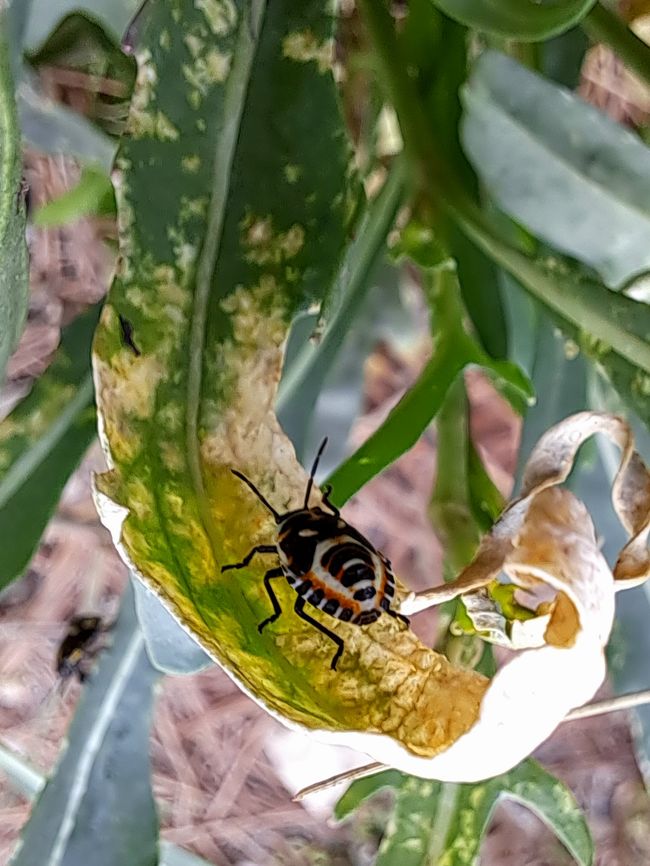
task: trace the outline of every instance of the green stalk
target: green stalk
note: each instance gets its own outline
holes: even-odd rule
[[[461,785],[454,783],[442,783],[437,799],[432,822],[433,829],[427,854],[427,862],[432,866],[439,863],[448,845],[450,831],[456,817],[461,789]]]
[[[468,455],[468,403],[463,376],[458,376],[449,389],[441,406],[436,419],[437,439],[437,465],[436,482],[430,505],[430,516],[436,532],[444,546],[445,556],[450,574],[456,574],[471,561],[479,541],[479,530],[472,513],[469,500]]]
[[[597,3],[582,21],[582,27],[591,39],[595,42],[601,42],[610,47],[623,62],[628,69],[642,78],[645,82],[650,84],[650,47],[633,32],[622,18],[600,3]]]

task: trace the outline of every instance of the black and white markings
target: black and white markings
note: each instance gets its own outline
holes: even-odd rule
[[[275,544],[257,545],[241,562],[221,567],[223,571],[246,566],[256,553],[276,553],[281,567],[267,571],[264,584],[275,612],[258,626],[259,632],[280,616],[281,607],[269,580],[283,575],[297,594],[294,609],[296,614],[331,639],[338,648],[330,664],[334,670],[344,648],[343,639],[324,625],[307,614],[304,609],[305,602],[334,618],[360,626],[374,623],[384,612],[408,625],[409,619],[391,609],[391,599],[395,596],[394,581],[389,561],[360,533],[341,518],[338,510],[329,500],[331,488],[326,488],[323,494],[323,503],[330,511],[318,506],[310,508],[308,503],[318,462],[326,443],[325,438],[318,452],[308,482],[303,507],[283,514],[277,512],[248,478],[236,470],[232,470],[255,494],[274,517],[278,528]]]

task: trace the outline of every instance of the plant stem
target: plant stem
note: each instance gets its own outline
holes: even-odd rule
[[[383,0],[359,0],[370,39],[380,64],[379,71],[399,121],[405,150],[413,175],[413,180],[421,189],[431,180],[432,174],[441,174],[435,170],[437,161],[435,149],[431,147],[431,135],[425,115],[421,110],[417,92],[413,81],[408,74],[408,59],[404,57],[395,35],[393,20],[388,11]]]
[[[437,447],[437,471],[436,482],[429,509],[429,514],[437,534],[444,546],[449,572],[455,575],[470,562],[476,550],[479,538],[479,530],[474,521],[469,503],[467,463],[468,451],[468,405],[463,376],[459,375],[449,389],[437,415],[436,424],[438,434]]]
[[[623,19],[600,3],[597,3],[582,21],[582,27],[593,41],[604,43],[613,50],[628,68],[650,84],[650,47],[632,31]]]
[[[459,796],[461,791],[460,785],[455,783],[442,783],[439,794],[437,798],[435,811],[432,817],[432,833],[429,848],[427,852],[427,863],[438,864],[446,848],[451,827],[457,812]]]

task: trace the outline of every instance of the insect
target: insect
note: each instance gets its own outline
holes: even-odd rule
[[[334,671],[344,649],[344,639],[305,612],[306,602],[333,617],[360,626],[372,623],[385,613],[409,625],[408,618],[390,609],[395,592],[395,585],[390,562],[359,532],[347,523],[330,500],[331,484],[325,488],[322,499],[329,512],[319,506],[309,507],[309,500],[319,460],[327,443],[326,437],[318,450],[309,478],[302,507],[282,514],[276,511],[250,480],[237,470],[230,470],[247,485],[273,516],[277,525],[277,540],[272,544],[256,545],[240,562],[223,566],[221,572],[246,567],[255,554],[277,554],[280,565],[265,572],[264,585],[274,612],[257,626],[259,632],[280,617],[282,610],[270,581],[284,577],[297,594],[294,609],[297,615],[312,625],[336,644],[337,649],[330,666]]]
[[[57,651],[56,664],[56,669],[62,680],[66,680],[76,674],[80,682],[84,682],[90,674],[92,665],[98,652],[104,647],[102,639],[108,628],[99,616],[89,615],[79,615],[71,618],[68,625],[68,629]]]

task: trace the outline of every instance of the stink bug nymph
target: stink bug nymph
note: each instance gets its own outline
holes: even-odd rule
[[[277,527],[277,538],[274,544],[257,545],[238,563],[222,566],[222,572],[247,566],[255,554],[275,554],[279,559],[279,566],[268,570],[264,578],[264,584],[274,612],[258,625],[259,632],[280,617],[282,610],[270,581],[284,576],[297,594],[294,609],[297,615],[331,639],[338,646],[330,664],[334,671],[344,648],[343,639],[304,611],[306,602],[337,619],[361,626],[372,623],[385,613],[409,625],[408,618],[390,609],[395,592],[395,585],[390,562],[359,532],[347,523],[330,500],[331,486],[325,488],[322,499],[329,512],[318,506],[309,508],[309,499],[319,461],[327,442],[327,437],[319,448],[309,478],[302,508],[281,514],[276,511],[250,480],[237,470],[230,470],[247,485],[274,517]]]
[[[97,655],[105,646],[103,639],[109,628],[98,616],[81,614],[73,617],[68,624],[68,629],[57,651],[56,664],[56,669],[62,680],[67,680],[75,674],[81,683],[85,682],[89,675]]]

